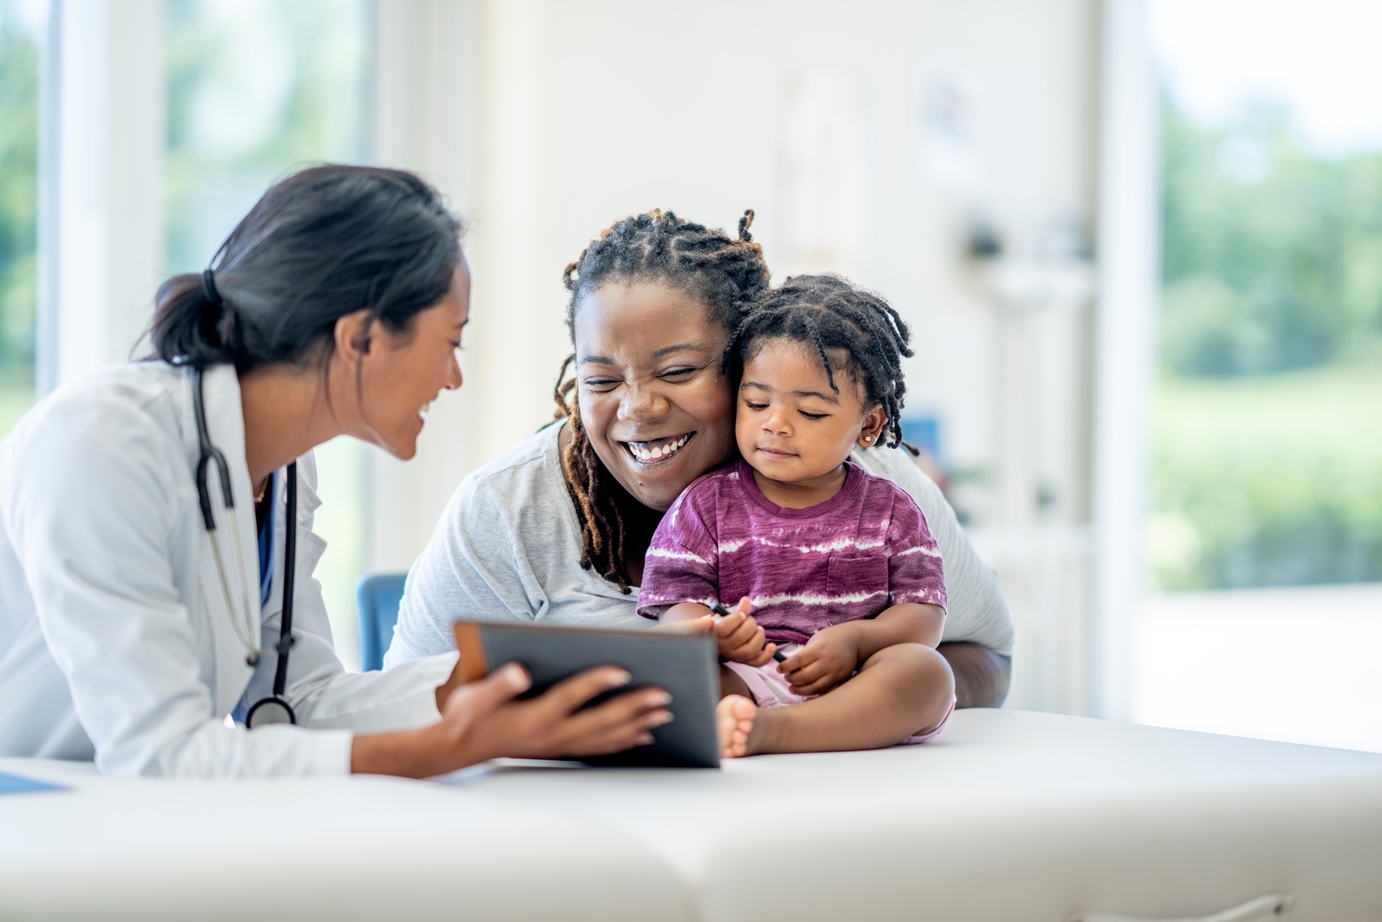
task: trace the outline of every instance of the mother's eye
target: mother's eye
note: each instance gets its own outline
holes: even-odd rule
[[[621,379],[603,378],[587,378],[581,380],[581,386],[587,389],[598,391],[607,390],[611,389],[621,383]]]
[[[699,369],[691,365],[686,367],[679,367],[670,369],[660,373],[659,377],[666,379],[672,379],[683,378],[693,373]]]

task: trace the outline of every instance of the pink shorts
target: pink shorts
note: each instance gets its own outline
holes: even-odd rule
[[[778,669],[778,662],[774,660],[763,666],[754,667],[739,663],[729,662],[724,664],[743,680],[758,706],[762,708],[774,708],[796,705],[818,696],[802,696],[793,692],[786,678]],[[920,744],[933,740],[942,731],[954,710],[955,702],[954,697],[945,715],[936,727],[924,733],[910,736],[900,741],[900,745]],[[778,645],[778,651],[788,657],[801,648],[801,644],[787,643]]]

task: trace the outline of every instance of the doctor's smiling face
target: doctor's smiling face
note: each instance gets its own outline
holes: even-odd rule
[[[350,433],[383,449],[403,461],[413,457],[431,403],[444,390],[455,390],[463,383],[457,352],[461,348],[463,331],[469,319],[471,279],[468,264],[461,255],[448,292],[439,302],[415,314],[408,328],[396,333],[380,322],[372,323],[362,349],[354,352],[358,364],[355,369],[357,430]]]

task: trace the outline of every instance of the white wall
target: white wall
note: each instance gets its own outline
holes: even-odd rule
[[[863,92],[871,193],[867,253],[850,271],[898,305],[917,326],[918,355],[909,368],[912,406],[941,410],[957,463],[988,463],[994,450],[992,386],[996,376],[992,301],[958,252],[966,213],[980,208],[1020,233],[1060,215],[1089,221],[1093,206],[1097,26],[1093,3],[1070,0],[901,3],[709,2],[671,5],[625,0],[524,0],[486,5],[483,154],[476,238],[485,255],[477,261],[476,324],[488,334],[485,310],[522,314],[486,343],[486,356],[503,355],[487,384],[506,395],[502,409],[484,418],[484,454],[492,454],[523,435],[546,415],[552,375],[567,346],[559,321],[564,300],[558,274],[596,232],[623,215],[659,206],[706,223],[732,228],[744,207],[757,208],[756,233],[779,276],[801,261],[791,249],[782,169],[785,103],[794,76],[823,71],[854,83]],[[980,84],[985,134],[982,182],[966,195],[939,189],[917,176],[913,130],[923,76],[937,66],[963,67]]]
[[[378,162],[418,171],[437,185],[447,196],[454,209],[469,217],[475,213],[479,181],[478,154],[480,9],[478,3],[467,0],[381,0],[375,5],[373,158]],[[490,388],[477,384],[474,362],[479,355],[469,343],[464,365],[465,386],[435,403],[414,459],[406,464],[370,447],[365,559],[367,572],[406,570],[428,539],[446,501],[463,475],[485,459],[476,430],[481,405],[476,396]],[[477,321],[485,317],[483,302],[476,302]],[[465,243],[474,260],[474,238]]]
[[[730,229],[746,206],[759,211],[755,231],[779,277],[809,263],[791,246],[791,190],[783,179],[785,119],[793,79],[821,72],[857,88],[863,99],[868,198],[867,250],[845,269],[892,300],[915,323],[919,356],[909,365],[910,407],[942,414],[950,460],[961,465],[992,465],[995,451],[996,316],[992,298],[960,251],[968,216],[982,212],[1019,239],[1065,217],[1089,228],[1094,206],[1098,23],[1094,0],[982,0],[978,2],[713,2],[674,5],[625,0],[495,0],[445,5],[468,10],[449,22],[466,51],[434,59],[432,73],[447,81],[477,70],[478,109],[438,93],[432,117],[444,123],[473,119],[474,136],[459,138],[457,160],[475,163],[472,177],[451,184],[476,228],[467,243],[475,270],[474,346],[466,357],[470,387],[487,395],[473,410],[469,462],[493,456],[549,417],[551,379],[566,350],[560,271],[598,231],[619,217],[656,206]],[[924,82],[938,68],[957,70],[975,80],[984,135],[979,180],[961,191],[941,187],[918,170],[915,128]],[[1055,465],[1074,474],[1066,485],[1073,518],[1084,515],[1084,430],[1058,419],[1065,441]],[[1075,369],[1087,354],[1078,322],[1055,337],[1052,365]],[[412,49],[408,67],[429,58],[425,47]],[[417,157],[383,155],[385,160],[428,165]],[[444,6],[408,0],[398,6]]]
[[[1090,318],[1082,305],[1011,319],[982,271],[961,253],[971,218],[986,216],[1026,255],[1057,222],[1094,230],[1102,5],[1095,0],[857,0],[848,4],[802,0],[707,0],[694,4],[621,0],[379,0],[376,13],[374,154],[377,161],[415,168],[437,182],[473,225],[465,246],[474,270],[473,322],[462,364],[467,386],[436,407],[415,460],[407,465],[373,454],[367,568],[403,569],[423,547],[459,479],[551,418],[553,376],[567,350],[560,273],[596,233],[620,217],[657,206],[731,230],[746,206],[759,212],[754,231],[778,277],[807,268],[839,268],[888,297],[914,325],[918,355],[909,365],[909,410],[938,414],[949,464],[989,471],[989,485],[960,494],[981,522],[975,537],[1005,575],[1022,633],[1013,704],[1079,711],[1091,709],[1083,683],[1104,681],[1086,667],[1101,643],[1085,601],[1090,503]],[[126,200],[157,183],[162,97],[157,30],[135,27],[158,19],[156,0],[133,0],[127,14],[97,28],[74,25],[64,38],[64,131],[61,232],[93,238],[61,241],[62,375],[89,362],[119,360],[133,334],[127,304],[147,305],[158,276],[160,229],[114,222],[116,214],[154,221],[161,212]],[[967,161],[939,170],[933,137],[920,127],[937,85],[962,87],[968,122],[978,130]],[[65,0],[64,12],[109,16],[112,0]],[[829,120],[836,128],[823,144],[801,143],[801,131]],[[1031,501],[1038,481],[1057,497],[1044,511]],[[101,109],[110,87],[125,104]]]
[[[457,140],[456,157],[473,169],[468,179],[440,176],[441,162],[407,158],[453,188],[475,228],[466,245],[475,271],[473,327],[464,361],[468,395],[452,399],[453,432],[422,449],[445,442],[447,455],[408,467],[412,505],[393,514],[406,524],[387,530],[389,564],[404,564],[423,546],[446,498],[466,471],[527,435],[551,417],[551,386],[567,351],[560,273],[595,234],[619,217],[657,207],[731,230],[745,207],[758,211],[754,231],[778,277],[803,269],[836,268],[884,294],[913,323],[918,355],[908,364],[908,410],[938,414],[948,463],[987,472],[987,485],[959,494],[981,524],[975,535],[1006,578],[1026,645],[1018,663],[1013,703],[1062,710],[1089,710],[1085,695],[1089,566],[1090,314],[1082,299],[1060,310],[1025,314],[1002,308],[984,273],[961,252],[971,219],[982,215],[1005,233],[1019,257],[1030,255],[1058,224],[1094,234],[1101,5],[1094,0],[929,0],[925,2],[762,0],[674,4],[629,0],[477,0],[450,23],[458,53],[436,56],[434,36],[406,65],[427,59],[438,80],[472,74],[475,108],[435,94],[435,119],[468,121],[475,133]],[[961,169],[937,169],[921,119],[938,79],[961,85],[979,139]],[[826,152],[796,141],[812,114],[835,125]],[[803,86],[815,87],[817,110],[802,110]],[[1034,501],[1038,482],[1055,497],[1043,510]]]

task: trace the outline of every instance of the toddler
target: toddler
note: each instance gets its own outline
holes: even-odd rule
[[[900,442],[901,359],[911,355],[908,326],[884,300],[833,276],[799,276],[771,291],[733,334],[725,351],[724,368],[738,384],[736,439],[742,460],[698,479],[679,496],[662,519],[646,556],[638,611],[645,617],[670,621],[697,618],[738,599],[737,607],[714,625],[723,664],[717,722],[724,757],[776,752],[864,749],[931,740],[946,722],[955,702],[953,675],[938,651],[947,602],[941,557],[918,506],[905,491],[847,461],[853,448]]]

